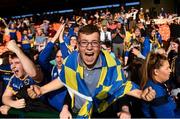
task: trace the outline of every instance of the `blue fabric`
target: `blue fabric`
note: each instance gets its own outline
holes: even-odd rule
[[[70,53],[68,48],[65,42],[63,42],[59,44],[62,55],[63,59],[65,59]]]
[[[147,36],[144,40],[143,44],[142,42],[141,50],[141,54],[146,57],[147,55],[150,51],[150,42],[148,37]],[[125,56],[128,57],[129,55],[129,51],[125,51]],[[132,42],[132,41],[131,40],[131,42]]]
[[[12,75],[12,74],[11,70],[10,65],[0,65],[0,80],[2,80],[4,82],[5,86],[4,88],[3,86],[3,90],[5,90],[6,87]]]
[[[43,68],[44,74],[47,74],[49,76],[47,77],[45,78],[49,78],[51,79],[46,79],[51,81],[58,77],[58,70],[56,66],[52,67],[54,66],[50,64],[50,58],[52,51],[53,53],[54,44],[51,42],[50,41],[41,53],[40,52],[39,59],[39,63],[42,68]],[[50,105],[57,109],[59,112],[62,109],[64,102],[65,97],[67,93],[67,90],[65,89],[60,90],[62,89],[54,91],[50,93],[49,92],[48,98],[48,102],[49,100]],[[50,73],[49,75],[49,72],[52,72],[51,77],[49,77]]]
[[[159,43],[162,44],[162,38],[159,32],[157,32],[156,35],[157,38]]]
[[[77,62],[78,55],[78,51],[73,51],[67,58],[62,66],[62,69],[60,75],[60,80],[64,83],[65,83],[67,88],[71,88],[72,90],[77,91],[83,95],[85,96],[92,97],[93,101],[90,101],[86,100],[86,101],[80,110],[78,114],[78,116],[82,116],[86,118],[91,116],[91,111],[93,108],[101,112],[105,111],[109,105],[113,103],[115,100],[124,95],[128,92],[130,91],[138,88],[139,87],[132,82],[131,81],[127,81],[123,75],[123,73],[121,67],[121,63],[117,60],[116,60],[106,51],[101,52],[100,56],[102,60],[102,69],[100,78],[97,86],[93,95],[90,94],[88,89],[83,79],[84,79],[83,72],[84,74],[84,69],[81,65],[80,67],[78,60]],[[72,75],[77,76],[73,78],[72,79]]]
[[[35,40],[35,42],[40,43],[42,43],[46,41],[48,39],[46,37],[42,36],[37,36]]]
[[[22,46],[23,50],[30,50],[31,47],[29,39],[27,39],[25,38],[29,36],[27,36],[23,35],[21,40],[22,44],[21,42],[21,48]]]
[[[64,38],[64,42],[68,45],[70,44],[70,39],[68,35],[64,35],[63,40]]]
[[[142,110],[143,112],[145,117],[149,117],[153,118],[151,117],[160,118],[174,118],[175,116],[174,109],[175,111],[176,105],[174,101],[170,95],[169,96],[165,86],[162,84],[156,83],[151,80],[148,80],[147,84],[146,84],[145,88],[151,86],[156,92],[156,96],[154,100],[155,100],[162,97],[166,97],[167,99],[167,101],[163,103],[163,101],[162,103],[160,99],[159,102],[155,102],[161,104],[159,105],[153,105],[153,101],[149,102],[145,102],[145,100],[142,104]]]
[[[39,63],[41,67],[45,70],[49,72],[51,72],[53,66],[49,64],[50,59],[51,61],[50,57],[53,51],[54,45],[52,42],[48,42],[48,43],[41,53],[39,55]]]
[[[64,104],[64,100],[66,96],[67,90],[66,91],[63,87],[63,89],[61,89],[51,92],[48,96],[48,100],[51,106],[52,106],[58,110],[58,111],[62,111],[61,110]],[[52,70],[52,74],[51,77],[52,75],[52,80],[56,79],[59,75],[58,72],[58,70],[56,66],[54,66]]]
[[[68,36],[72,36],[74,33],[74,28],[72,27],[70,28],[69,28],[68,32],[69,32]]]
[[[14,77],[16,76],[12,76],[9,84],[8,87],[12,88],[13,91],[17,92],[23,88],[25,86],[29,86],[37,83],[30,77],[28,77],[24,80],[19,80],[21,79]]]
[[[146,37],[143,43],[142,53],[141,51],[142,55],[146,57],[147,55],[150,51],[150,42],[148,37]]]
[[[10,37],[10,39],[13,40],[17,40],[16,29],[15,28],[13,29],[11,28],[9,29],[10,33],[9,31]]]

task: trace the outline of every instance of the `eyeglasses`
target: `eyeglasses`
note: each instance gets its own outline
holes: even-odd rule
[[[87,47],[90,43],[93,47],[97,47],[101,44],[100,43],[99,41],[94,41],[90,42],[86,41],[80,41],[79,44],[80,46],[85,47]]]

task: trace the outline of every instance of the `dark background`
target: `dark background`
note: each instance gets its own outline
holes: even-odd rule
[[[160,7],[164,7],[165,9],[169,9],[174,11],[179,14],[180,14],[180,0],[0,0],[0,17],[14,16],[18,15],[31,14],[47,12],[52,11],[56,11],[68,9],[72,9],[76,12],[81,11],[79,10],[83,7],[90,7],[98,5],[104,5],[117,4],[123,5],[124,3],[131,2],[140,2],[140,6],[138,7],[149,8],[153,7],[160,11]],[[173,3],[173,5],[170,5],[168,6],[169,3]]]
[[[71,9],[69,8],[76,10],[80,10],[80,8],[84,7],[100,5],[107,5],[117,3],[121,3],[122,5],[125,1],[127,2],[140,1],[138,0],[0,0],[0,16],[9,16],[16,15],[29,14],[46,12],[54,10],[58,10]]]

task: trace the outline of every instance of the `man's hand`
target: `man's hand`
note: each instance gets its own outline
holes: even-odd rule
[[[30,88],[27,89],[28,94],[32,99],[39,98],[41,95],[41,91],[39,86],[35,85],[31,85]]]
[[[26,105],[25,100],[26,99],[18,99],[17,101],[16,99],[13,103],[12,105],[11,103],[12,107],[19,109],[24,108],[25,108]]]
[[[53,42],[54,43],[58,38],[60,34],[61,33],[65,31],[63,30],[65,25],[63,24],[61,25],[60,26],[53,38],[52,37],[51,42]]]
[[[16,43],[16,41],[14,40],[10,40],[12,41],[7,42],[7,44],[6,44],[8,49],[11,51],[16,53],[19,49],[20,49]]]
[[[65,24],[62,24],[60,27],[61,30],[59,34],[59,43],[65,42],[64,41],[64,37],[63,39],[64,35]]]
[[[2,105],[0,108],[0,110],[1,114],[6,115],[7,115],[9,110],[11,107],[10,107],[6,105]]]
[[[152,89],[152,87],[149,87],[144,90],[143,91],[141,95],[141,98],[146,101],[152,101],[155,97],[156,93],[155,90]]]
[[[131,117],[131,115],[129,111],[129,107],[125,105],[123,106],[122,107],[122,111],[118,113],[117,112],[117,116],[120,118],[118,119],[130,119]]]
[[[59,118],[66,119],[72,119],[72,116],[68,109],[68,106],[66,105],[64,105],[62,109],[62,111],[61,111],[59,116],[61,117]]]
[[[131,114],[128,112],[122,111],[118,113],[117,112],[117,116],[120,118],[118,119],[131,119]]]

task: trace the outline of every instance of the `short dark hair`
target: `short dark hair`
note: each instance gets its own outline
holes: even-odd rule
[[[107,41],[103,44],[105,44],[107,48],[112,48],[112,44],[111,41]]]
[[[79,37],[81,33],[84,34],[88,35],[93,33],[96,32],[99,34],[100,37],[100,32],[97,26],[89,24],[87,25],[86,25],[79,30],[78,35]]]
[[[33,62],[35,63],[34,58],[35,55],[38,54],[39,54],[37,50],[33,49],[32,49],[28,52],[26,52],[21,49],[24,54]],[[16,58],[20,58],[16,55],[17,54],[11,51],[9,51],[8,54],[8,56],[12,58],[12,59]]]
[[[8,56],[12,58],[13,59],[14,58],[18,58],[18,56],[13,52],[9,51],[8,54]]]

